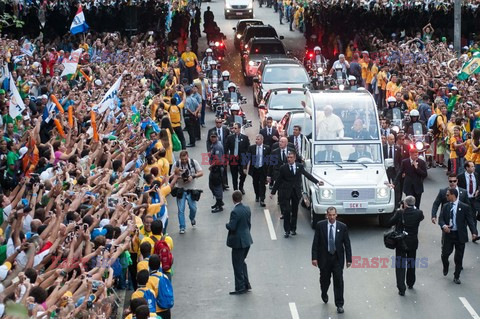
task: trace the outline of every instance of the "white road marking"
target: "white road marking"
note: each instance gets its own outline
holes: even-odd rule
[[[269,210],[268,209],[264,209],[265,218],[267,223],[268,229],[270,234],[271,240],[277,240],[276,234],[274,229],[272,221]]]
[[[290,302],[292,303],[289,303],[289,306],[292,317],[292,319],[299,319],[299,316],[296,305],[294,302]]]
[[[462,302],[464,306],[470,314],[471,315],[473,319],[480,319],[480,317],[473,308],[470,304],[465,297],[459,297],[460,301]]]

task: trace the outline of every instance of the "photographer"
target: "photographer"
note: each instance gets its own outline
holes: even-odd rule
[[[177,182],[177,189],[176,194],[177,200],[178,214],[180,230],[180,234],[184,234],[186,229],[184,211],[185,213],[185,203],[187,200],[190,211],[189,217],[193,227],[197,224],[195,219],[197,209],[196,204],[200,196],[201,190],[195,189],[195,179],[203,176],[203,172],[201,166],[196,160],[189,158],[189,154],[186,150],[180,151],[180,160],[174,164],[175,174],[180,175],[180,177]]]
[[[407,196],[401,204],[401,207],[389,221],[389,226],[397,225],[397,229],[403,230],[406,235],[404,239],[404,247],[396,247],[396,259],[395,266],[397,287],[399,291],[399,295],[404,296],[406,288],[405,283],[405,274],[406,276],[406,282],[408,289],[412,289],[415,283],[416,250],[418,249],[418,230],[420,222],[424,219],[423,212],[415,207],[415,196]]]

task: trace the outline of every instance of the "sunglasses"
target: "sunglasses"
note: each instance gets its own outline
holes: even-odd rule
[[[447,182],[451,183],[455,183],[458,181],[456,180],[450,180]]]

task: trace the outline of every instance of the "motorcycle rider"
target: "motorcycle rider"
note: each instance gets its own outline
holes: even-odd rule
[[[228,127],[232,127],[235,122],[235,117],[237,116],[241,116],[240,113],[240,106],[237,104],[239,103],[234,103],[230,108],[230,115],[228,115],[227,120],[226,118],[225,125]],[[244,125],[246,122],[246,120],[244,116],[242,116],[242,121],[241,125]]]
[[[357,80],[355,76],[351,75],[349,75],[348,78],[349,89],[353,91],[359,90],[358,89]]]
[[[402,120],[404,114],[399,106],[395,97],[392,96],[387,99],[387,109],[386,107],[383,111],[383,117],[388,119],[392,122],[393,118],[394,109],[398,109],[400,112]]]
[[[420,116],[419,111],[415,109],[410,112],[410,122],[406,123],[405,126],[405,131],[407,135],[419,135],[419,134],[415,134],[414,129],[413,127],[415,123],[420,123],[422,128],[422,132],[421,134],[423,135],[427,134],[428,130],[425,125],[423,121],[420,120]]]
[[[217,83],[218,81],[221,77],[221,72],[219,68],[218,67],[218,62],[215,60],[211,60],[209,63],[209,67],[206,71],[207,76],[211,82],[212,83]],[[215,81],[212,79],[216,78],[217,80]]]
[[[231,102],[235,102],[239,103],[242,99],[242,97],[240,93],[238,92],[237,87],[234,82],[230,82],[228,85],[228,91],[224,96],[224,100],[226,103]]]
[[[334,77],[338,76],[337,75],[337,72],[341,72],[343,76],[344,79],[346,79],[346,75],[348,74],[348,70],[350,66],[350,64],[346,60],[344,54],[340,54],[338,60],[334,62],[332,67],[330,70],[329,75],[333,75],[333,74],[335,70],[335,74]]]
[[[216,59],[213,54],[213,50],[211,48],[207,48],[205,52],[205,56],[202,60],[201,65],[202,69],[208,72],[211,70],[211,62],[216,60]]]
[[[317,45],[314,49],[314,54],[312,58],[311,57],[312,67],[317,67],[315,68],[321,67],[325,69],[327,65],[327,61],[325,57],[321,54],[321,48],[318,46]]]
[[[222,72],[222,79],[219,83],[219,89],[222,91],[228,91],[228,87],[230,83],[230,74],[228,70]]]

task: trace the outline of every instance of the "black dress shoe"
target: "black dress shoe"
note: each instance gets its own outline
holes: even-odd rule
[[[405,291],[400,291],[398,292],[400,296],[405,296]]]
[[[289,232],[285,232],[284,235],[285,238],[288,238],[289,236]]]
[[[285,216],[281,215],[280,219],[284,219],[284,217]]]
[[[211,206],[211,208],[212,210],[216,208],[218,206],[216,202],[215,204]]]
[[[238,290],[229,292],[230,295],[237,295],[244,294],[248,291],[245,289],[241,290]]]
[[[329,294],[322,294],[321,296],[322,300],[324,303],[328,303],[329,298],[328,295]]]
[[[222,210],[224,209],[220,206],[215,207],[217,208],[212,209],[211,213],[216,213],[224,211]]]
[[[187,144],[186,147],[195,147],[195,144]]]
[[[228,185],[223,185],[223,189],[225,190],[230,188],[229,187]]]
[[[244,194],[245,196],[245,192],[243,188],[240,189],[240,190],[243,196]]]
[[[337,307],[337,313],[344,313],[344,311],[343,307]]]
[[[297,235],[296,231],[291,231],[291,235],[293,236]]]
[[[260,206],[262,207],[266,207],[266,205],[263,200],[260,200]]]
[[[413,284],[412,286],[408,286],[408,289],[413,289]]]
[[[443,275],[446,276],[448,275],[448,267],[443,267]]]
[[[251,285],[249,284],[248,283],[245,287],[245,288],[247,291],[251,291],[252,289]]]
[[[459,278],[455,278],[454,277],[453,282],[457,284],[461,284],[461,282]]]
[[[257,197],[256,196],[255,202],[259,202],[259,198]]]

